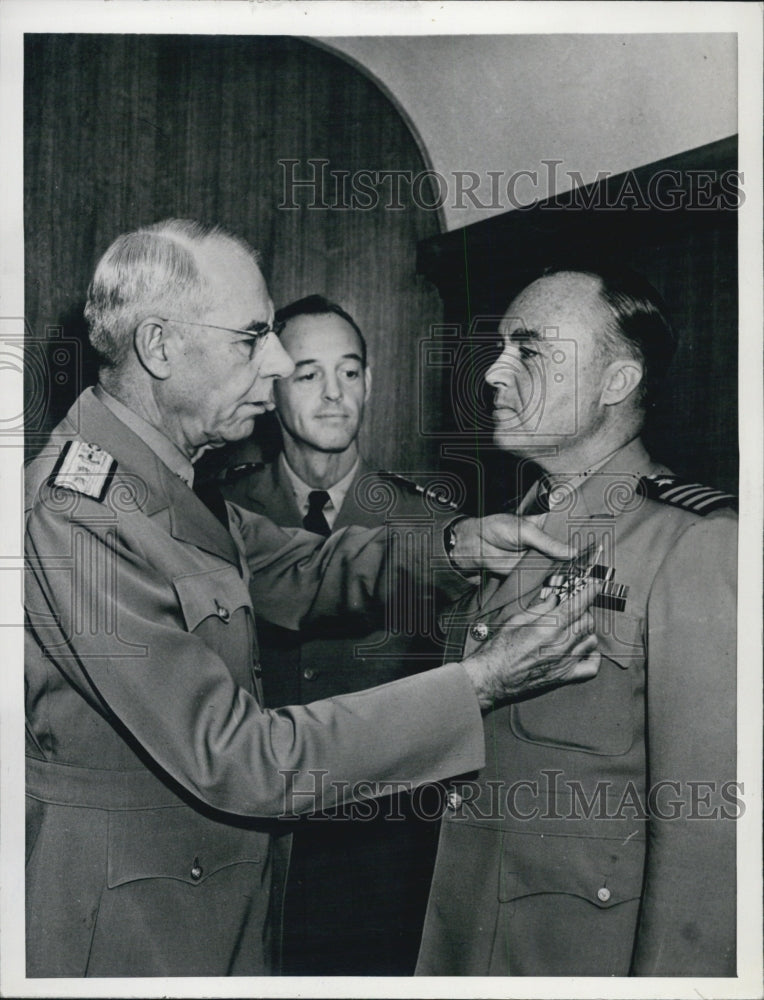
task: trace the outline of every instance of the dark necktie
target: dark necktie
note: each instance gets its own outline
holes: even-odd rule
[[[217,484],[213,481],[194,483],[193,490],[197,496],[224,527],[227,531],[229,528],[229,523],[225,500]]]
[[[327,536],[331,533],[328,523],[324,515],[323,510],[330,498],[328,493],[324,490],[314,490],[309,493],[308,500],[309,506],[308,511],[303,520],[303,525],[306,530],[322,535]]]

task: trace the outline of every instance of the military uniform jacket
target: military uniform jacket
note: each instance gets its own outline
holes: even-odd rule
[[[455,785],[445,814],[417,972],[426,975],[735,975],[735,823],[740,804],[735,779],[735,654],[736,516],[728,510],[703,515],[640,495],[639,477],[660,473],[637,440],[624,448],[545,518],[543,529],[564,541],[576,535],[585,544],[604,545],[599,562],[615,571],[593,613],[603,661],[596,679],[542,693],[486,714],[487,765],[473,781]],[[510,576],[463,598],[449,614],[450,656],[467,654],[509,616],[535,598],[556,567],[536,553],[527,553]]]
[[[387,606],[385,628],[372,632],[363,620],[338,622],[333,628],[322,622],[317,628],[306,627],[299,634],[264,623],[258,628],[265,700],[268,706],[302,703],[384,683],[440,664],[443,652],[434,607],[437,594],[434,578],[415,580],[410,577],[397,581],[402,600],[392,600]],[[335,521],[333,531],[351,525],[375,527],[388,521],[391,534],[401,538],[413,528],[424,529],[418,539],[426,538],[426,529],[436,522],[422,500],[380,479],[367,462],[361,460]],[[234,483],[225,491],[228,499],[285,527],[300,527],[303,518],[279,460]]]
[[[248,572],[253,573],[256,611],[290,628],[310,615],[330,615],[368,606],[387,578],[383,533],[349,528],[323,542],[308,532],[280,529],[265,519],[228,506],[233,537],[148,447],[87,390],[78,400],[26,474],[27,642],[26,660],[27,794],[27,971],[30,976],[263,974],[272,970],[272,929],[278,914],[278,878],[284,856],[274,843],[275,818],[351,797],[356,781],[410,780],[419,783],[481,765],[484,739],[478,705],[462,667],[454,664],[386,687],[278,712],[261,708]],[[118,463],[100,498],[55,484],[54,465],[66,441],[95,443]]]

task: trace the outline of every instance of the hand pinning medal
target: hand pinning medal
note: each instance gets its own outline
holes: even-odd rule
[[[554,572],[547,580],[539,595],[539,599],[544,599],[553,595],[557,596],[559,603],[567,601],[585,588],[589,580],[595,577],[594,569],[598,566],[597,562],[603,551],[601,543],[592,556],[592,547],[587,548],[581,555],[567,563],[564,569]]]

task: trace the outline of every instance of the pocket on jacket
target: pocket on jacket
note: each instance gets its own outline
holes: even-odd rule
[[[512,835],[505,833],[500,868],[499,900],[505,902],[537,894],[562,894],[575,896],[585,900],[601,910],[641,897],[644,874],[645,840],[637,837],[622,839],[597,837]]]
[[[109,814],[107,885],[111,888],[144,879],[172,879],[192,885],[201,885],[225,868],[240,864],[262,864],[267,860],[270,838],[267,833],[244,826],[230,825],[210,819],[185,807],[129,811]]]
[[[236,610],[242,607],[251,607],[248,587],[239,574],[237,568],[231,565],[218,568],[214,570],[178,576],[173,579],[173,585],[177,595],[187,630],[192,633],[205,619],[212,618],[227,625],[232,619]]]
[[[595,618],[602,656],[600,669],[596,677],[585,682],[566,685],[511,705],[509,716],[512,731],[519,740],[547,746],[608,756],[626,755],[643,727],[643,661],[642,620],[617,613],[596,610]]]

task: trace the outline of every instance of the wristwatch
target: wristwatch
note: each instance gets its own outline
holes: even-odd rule
[[[453,560],[452,555],[454,549],[457,541],[454,529],[460,522],[468,518],[468,515],[460,515],[449,522],[444,529],[443,536],[443,543],[446,554],[451,562],[453,568],[459,571],[459,568]]]

